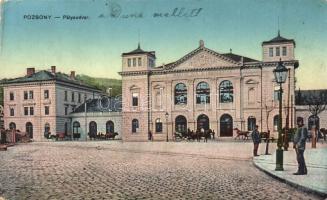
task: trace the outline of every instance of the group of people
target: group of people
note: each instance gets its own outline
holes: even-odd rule
[[[297,172],[293,173],[295,175],[306,175],[307,173],[307,168],[305,163],[304,154],[305,149],[306,141],[308,137],[308,131],[306,127],[304,127],[304,124],[302,119],[298,119],[297,121],[297,125],[298,127],[296,132],[293,138],[293,148],[295,149],[297,161],[298,163],[298,168]],[[258,153],[258,148],[261,141],[260,134],[258,130],[258,126],[256,125],[254,130],[253,131],[251,137],[252,135],[253,144],[254,142],[253,156],[259,156]]]

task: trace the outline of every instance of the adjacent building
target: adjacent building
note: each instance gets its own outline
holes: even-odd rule
[[[8,129],[15,129],[24,132],[26,131],[34,141],[43,141],[47,139],[44,136],[45,133],[49,133],[53,134],[62,133],[66,134],[72,132],[72,119],[70,115],[77,107],[88,99],[94,99],[101,96],[101,91],[94,87],[82,83],[75,78],[75,72],[73,71],[68,75],[56,71],[56,66],[52,66],[50,70],[35,71],[35,68],[27,68],[26,75],[18,78],[8,80],[3,83],[4,89],[4,126]]]
[[[262,131],[270,130],[277,137],[278,111],[279,100],[278,95],[279,86],[275,81],[273,71],[280,61],[289,69],[289,77],[283,87],[284,94],[283,103],[287,105],[294,105],[295,71],[299,65],[294,55],[295,43],[294,39],[286,39],[278,33],[277,37],[262,43],[262,61],[235,54],[231,51],[227,53],[223,53],[207,48],[201,39],[197,48],[173,62],[155,67],[156,55],[154,51],[144,51],[138,46],[135,50],[122,54],[122,71],[118,74],[122,75],[122,96],[123,100],[122,111],[122,124],[123,140],[130,141],[146,141],[150,130],[153,134],[154,140],[165,140],[167,136],[172,140],[174,132],[184,132],[188,129],[194,130],[202,128],[207,129],[212,129],[221,137],[231,137],[235,134],[234,127],[243,130],[252,130],[257,123]],[[288,117],[294,120],[295,111],[293,106],[288,111]],[[284,123],[287,115],[283,115]],[[287,113],[285,108],[282,113]]]
[[[327,90],[299,90],[295,92],[296,116],[296,118],[301,118],[306,126],[307,126],[310,131],[314,126],[318,128],[318,129],[323,128],[327,128]]]
[[[85,140],[89,139],[89,135],[93,135],[111,133],[115,133],[119,134],[114,139],[121,139],[122,122],[121,121],[121,102],[122,102],[120,97],[110,97],[104,96],[100,98],[90,99],[76,108],[70,115],[72,123],[72,131],[74,138],[80,138],[81,140]]]

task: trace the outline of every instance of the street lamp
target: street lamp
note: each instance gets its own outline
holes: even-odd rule
[[[282,139],[282,92],[283,92],[282,88],[282,84],[285,83],[287,77],[288,69],[285,67],[280,58],[280,60],[277,66],[273,71],[277,85],[278,83],[280,87],[279,92],[279,112],[278,131],[278,140],[276,152],[276,171],[283,171],[283,152],[282,148],[283,144]]]
[[[166,142],[168,142],[168,116],[169,116],[168,112],[165,113],[166,123]]]

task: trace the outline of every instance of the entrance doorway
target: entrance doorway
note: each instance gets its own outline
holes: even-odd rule
[[[27,122],[26,125],[26,132],[31,139],[33,138],[33,126],[31,122]]]
[[[232,117],[228,114],[225,114],[221,116],[220,121],[220,136],[223,137],[232,137],[233,135],[233,121]]]
[[[198,115],[197,122],[197,130],[201,130],[203,128],[205,130],[209,130],[209,119],[207,115],[203,114],[199,116]]]
[[[180,115],[176,117],[175,122],[175,131],[181,133],[186,133],[187,131],[187,121],[185,117],[181,115]]]
[[[95,137],[97,134],[97,126],[96,122],[92,121],[89,123],[89,133],[90,137]]]

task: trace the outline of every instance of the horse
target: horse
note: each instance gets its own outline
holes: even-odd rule
[[[115,132],[113,133],[109,132],[105,134],[105,139],[113,139],[113,141],[118,134],[119,133]]]
[[[233,129],[237,131],[236,132],[237,136],[233,139],[239,138],[239,140],[242,135],[243,140],[248,139],[249,135],[248,137],[249,133],[249,131],[242,131],[237,128],[235,128]]]
[[[175,140],[178,138],[182,140],[184,138],[182,133],[178,132],[175,132],[174,134]]]

